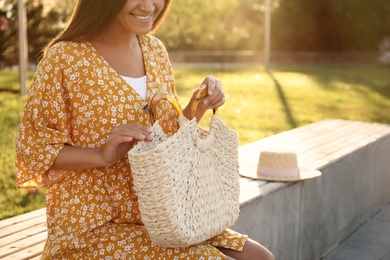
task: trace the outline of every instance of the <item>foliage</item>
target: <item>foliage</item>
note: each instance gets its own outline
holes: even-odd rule
[[[386,35],[390,35],[390,3],[384,0],[272,0],[272,49],[282,51],[377,51],[379,44]],[[264,15],[265,9],[264,0],[232,0],[226,1],[212,0],[208,2],[197,0],[191,0],[189,5],[187,1],[179,1],[173,2],[171,12],[163,26],[155,34],[164,41],[171,50],[247,50],[263,50],[264,28]]]
[[[258,27],[262,20],[261,14],[253,1],[227,0],[213,0],[207,1],[190,0],[186,1],[179,1],[173,2],[170,12],[164,24],[156,31],[156,36],[166,43],[167,47],[172,50],[218,50],[251,49],[253,46],[248,39],[254,39],[260,36],[262,29],[258,31],[253,30]],[[252,17],[252,19],[247,19],[247,17]]]
[[[377,51],[381,41],[390,34],[390,2],[385,0],[272,0],[272,35],[271,46],[274,51]],[[165,22],[155,33],[166,45],[169,50],[263,50],[265,0],[179,0],[173,1],[170,12]],[[28,21],[29,61],[35,62],[42,47],[63,28],[65,23],[69,18],[73,9],[75,0],[61,1],[36,0],[38,1],[26,1]],[[16,1],[10,0],[0,0],[0,11],[6,11],[10,19],[10,30],[0,35],[0,59],[4,66],[17,64],[17,56],[18,50],[16,24]]]
[[[30,63],[37,63],[40,56],[40,52],[47,43],[61,30],[60,23],[62,17],[55,9],[45,10],[42,0],[35,1],[26,1],[27,30],[28,46],[28,58]],[[7,0],[3,0],[4,4],[4,11],[9,21],[9,30],[0,34],[0,68],[13,65],[18,64],[18,59],[19,47],[18,43],[17,18],[17,1]]]
[[[272,35],[274,49],[292,51],[358,51],[377,50],[380,43],[384,36],[390,34],[390,3],[385,0],[295,0],[281,0],[280,7],[273,12],[273,30]]]

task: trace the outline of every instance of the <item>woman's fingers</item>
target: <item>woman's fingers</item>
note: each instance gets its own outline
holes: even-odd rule
[[[214,92],[212,96],[207,97],[208,99],[209,104],[210,108],[214,108],[213,109],[217,108],[221,106],[225,103],[225,95],[223,90],[222,88],[220,89],[214,90]]]
[[[209,89],[208,90],[208,96],[204,98],[203,103],[209,108],[213,108],[213,109],[217,108],[221,106],[225,103],[225,96],[221,81],[212,76],[213,75],[206,77],[202,84],[201,83],[200,89],[205,88]]]
[[[209,97],[210,96],[212,96],[214,92],[214,89],[221,85],[221,81],[220,81],[213,76],[214,75],[208,75],[203,81],[200,87],[200,89],[207,88]]]
[[[135,145],[137,141],[141,140],[145,140],[150,141],[153,139],[152,135],[152,131],[150,128],[137,123],[133,123],[129,124],[121,125],[112,130],[112,131],[105,146],[102,154],[102,158],[108,165],[112,165],[121,158]]]
[[[152,131],[150,128],[137,123],[133,123],[131,124],[127,124],[118,126],[118,127],[113,130],[110,137],[115,138],[119,138],[119,143],[122,142],[126,142],[134,140],[152,140]]]

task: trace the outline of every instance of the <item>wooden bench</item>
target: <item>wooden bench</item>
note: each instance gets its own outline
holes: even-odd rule
[[[46,214],[45,208],[0,221],[0,259],[15,259],[19,260],[26,259],[39,259],[44,247],[45,241],[47,237]]]
[[[287,260],[318,259],[324,255],[390,201],[390,178],[389,174],[390,164],[388,157],[390,153],[390,126],[386,125],[340,120],[326,120],[300,127],[239,147],[240,163],[240,171],[256,171],[260,150],[275,147],[289,148],[297,152],[300,166],[310,169],[320,169],[324,174],[316,179],[293,183],[267,182],[243,177],[240,179],[241,191],[240,201],[241,213],[233,229],[248,234],[272,250],[278,260],[289,259]],[[42,252],[47,235],[45,209],[41,209],[25,214],[0,221],[0,259],[38,259]],[[364,172],[369,173],[371,178],[365,177]]]

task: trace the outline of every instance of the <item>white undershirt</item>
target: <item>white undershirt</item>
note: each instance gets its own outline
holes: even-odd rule
[[[145,99],[146,97],[146,75],[144,76],[139,78],[135,78],[124,76],[122,76],[125,81],[143,98]]]

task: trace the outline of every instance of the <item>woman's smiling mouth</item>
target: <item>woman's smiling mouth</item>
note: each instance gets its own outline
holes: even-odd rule
[[[146,16],[142,15],[131,14],[131,15],[139,20],[145,21],[151,18],[152,16],[152,14]]]

